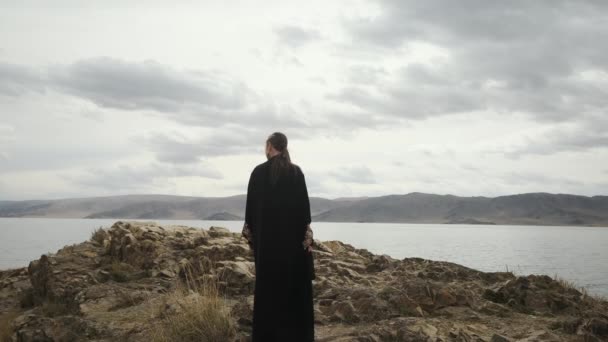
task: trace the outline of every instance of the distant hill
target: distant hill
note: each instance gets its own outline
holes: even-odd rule
[[[608,196],[595,196],[591,197],[565,194],[531,193],[494,197],[462,197],[451,195],[439,195],[416,192],[402,195],[390,195],[374,197],[361,197],[328,199],[317,197],[310,197],[312,221],[355,222],[396,222],[419,223],[487,224],[554,225],[585,225],[608,226]],[[159,195],[130,195],[50,200],[0,201],[0,217],[39,217],[173,219],[232,220],[243,220],[246,194],[227,197],[202,197]]]
[[[128,195],[50,200],[0,201],[0,217],[96,218],[126,218],[149,219],[190,219],[213,220],[239,220],[244,218],[244,211],[246,199],[246,194],[224,197],[201,197],[162,195]],[[352,204],[351,200],[332,200],[315,197],[310,197],[312,215],[344,205]]]
[[[204,219],[206,220],[239,220],[243,219],[239,216],[224,212],[220,212],[222,213],[216,213],[209,216]]]
[[[313,217],[317,221],[356,222],[399,222],[424,223],[502,224],[541,225],[591,225],[608,226],[608,196],[595,196],[591,197],[565,194],[532,193],[495,197],[460,197],[452,195],[439,195],[414,192],[404,195],[392,195],[368,198],[356,202],[351,205],[328,210]]]

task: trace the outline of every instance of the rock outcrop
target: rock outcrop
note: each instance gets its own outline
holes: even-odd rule
[[[608,341],[608,302],[586,294],[562,282],[544,275],[516,276],[509,272],[483,272],[452,263],[415,258],[395,259],[387,255],[378,255],[339,241],[315,241],[314,255],[317,279],[313,281],[316,341]],[[44,255],[26,268],[0,271],[0,310],[5,316],[11,311],[10,334],[13,341],[150,341],[150,330],[164,317],[176,309],[162,299],[186,279],[215,279],[238,332],[235,341],[247,341],[251,329],[255,272],[252,253],[241,235],[220,227],[203,229],[181,226],[161,226],[151,222],[118,221],[109,228],[96,231],[90,241],[64,247],[54,254]]]

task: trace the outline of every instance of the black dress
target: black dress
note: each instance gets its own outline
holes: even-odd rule
[[[314,320],[312,282],[311,273],[312,253],[305,250],[302,245],[307,227],[311,221],[310,206],[304,174],[300,168],[294,164],[295,170],[287,176],[281,176],[273,187],[270,183],[269,174],[271,161],[281,156],[275,155],[265,162],[256,166],[251,174],[248,186],[246,205],[245,224],[250,227],[255,264],[255,280],[252,342],[293,341],[314,341]]]

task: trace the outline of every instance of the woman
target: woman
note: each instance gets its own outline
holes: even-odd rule
[[[248,185],[243,235],[247,240],[254,255],[256,276],[255,280],[252,342],[293,341],[314,341],[314,325],[312,279],[314,279],[314,268],[312,256],[312,238],[310,206],[304,174],[298,165],[291,162],[287,146],[287,138],[282,132],[275,132],[266,139],[266,153],[267,161],[256,166],[251,173]]]

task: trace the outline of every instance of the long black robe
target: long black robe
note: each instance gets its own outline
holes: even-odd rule
[[[312,280],[307,267],[312,260],[311,252],[307,252],[302,245],[305,235],[306,227],[311,221],[310,206],[304,174],[296,164],[296,171],[280,178],[273,187],[270,183],[270,164],[273,159],[281,156],[275,155],[265,162],[256,166],[251,173],[247,193],[245,221],[251,229],[255,262],[255,281],[252,342],[292,341],[314,341],[314,321]]]

